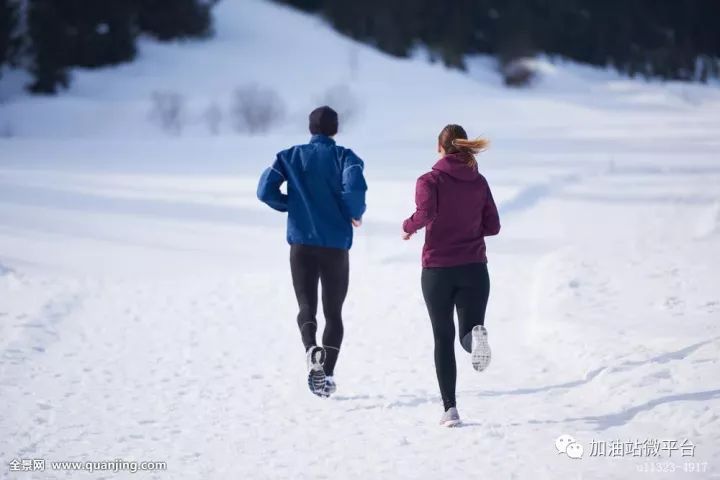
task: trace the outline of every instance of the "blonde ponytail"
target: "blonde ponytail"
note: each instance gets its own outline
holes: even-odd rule
[[[443,147],[444,151],[448,154],[460,153],[464,158],[467,165],[472,168],[477,168],[477,163],[475,155],[487,149],[489,142],[486,138],[479,137],[473,140],[469,140],[465,131],[460,125],[450,124],[443,128],[438,137],[439,145]]]
[[[488,147],[490,142],[487,139],[480,137],[472,140],[467,139],[457,138],[452,141],[452,144],[460,150],[465,151],[474,155],[486,150]]]

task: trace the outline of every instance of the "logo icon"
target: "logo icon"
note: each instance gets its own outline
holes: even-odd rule
[[[555,442],[555,446],[559,454],[566,454],[569,458],[576,459],[581,459],[583,454],[583,446],[578,442],[571,435],[563,434],[558,437]]]

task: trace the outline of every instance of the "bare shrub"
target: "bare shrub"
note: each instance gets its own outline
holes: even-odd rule
[[[234,127],[238,132],[254,134],[267,132],[274,126],[281,122],[285,114],[285,106],[281,98],[274,90],[256,85],[247,85],[236,89],[231,107],[230,113],[233,120]]]
[[[173,134],[180,134],[184,125],[185,109],[185,103],[184,98],[180,94],[173,92],[153,92],[151,97],[152,105],[150,116],[152,120],[159,124],[162,129]]]
[[[341,127],[354,121],[360,113],[361,107],[360,101],[348,86],[343,84],[339,84],[329,88],[315,100],[318,105],[327,105],[334,109],[338,114]]]
[[[15,136],[15,130],[12,124],[8,122],[3,125],[0,129],[0,138],[11,138]]]
[[[222,122],[223,118],[223,114],[221,109],[216,102],[212,102],[206,109],[203,116],[209,131],[213,135],[219,134],[220,130],[220,126]]]

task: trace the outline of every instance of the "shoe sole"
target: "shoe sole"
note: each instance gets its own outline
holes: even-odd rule
[[[477,371],[480,372],[484,371],[489,365],[491,361],[491,350],[487,338],[487,332],[485,328],[479,325],[473,328],[472,333],[472,351],[471,356],[473,368]]]
[[[328,396],[325,391],[325,383],[326,376],[323,367],[325,356],[325,350],[321,347],[312,347],[312,351],[309,355],[309,361],[308,386],[311,392],[316,395],[322,397],[326,397]]]
[[[457,427],[461,425],[461,420],[457,419],[459,420],[449,420],[441,423],[440,426],[446,428],[453,428]]]

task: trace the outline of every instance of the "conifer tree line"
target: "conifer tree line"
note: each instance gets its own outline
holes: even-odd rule
[[[14,51],[17,41],[15,32],[18,23],[19,5],[10,0],[0,0],[0,67],[6,62],[14,57]]]
[[[503,62],[520,57],[542,53],[599,66],[610,66],[627,75],[672,79],[705,81],[720,74],[720,0],[362,0],[278,0],[307,11],[320,13],[340,32],[400,57],[408,56],[417,46],[426,47],[433,56],[447,65],[462,68],[464,55],[476,53],[491,54]]]
[[[136,56],[136,40],[139,35],[148,34],[160,40],[209,36],[212,32],[211,9],[216,0],[0,0],[0,66],[16,63],[23,58],[34,79],[27,89],[36,93],[54,93],[69,84],[68,69],[75,66],[91,68],[131,61]]]

